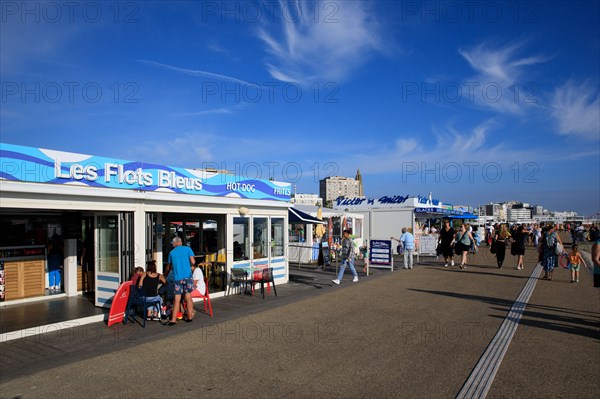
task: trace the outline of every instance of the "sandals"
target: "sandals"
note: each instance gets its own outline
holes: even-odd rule
[[[192,322],[195,315],[195,311],[194,313],[193,311],[191,319],[190,317],[189,319],[187,315],[184,315],[184,320],[187,324],[188,323]]]

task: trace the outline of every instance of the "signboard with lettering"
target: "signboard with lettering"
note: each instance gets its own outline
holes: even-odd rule
[[[392,242],[391,240],[387,240],[371,239],[369,242],[369,266],[374,267],[391,268],[393,271],[393,263]]]
[[[217,171],[213,171],[165,166],[152,163],[137,162],[51,150],[0,143],[0,179],[25,182],[121,189],[141,191],[158,192],[266,200],[289,201],[291,194],[291,183],[247,178]]]
[[[331,267],[330,249],[328,244],[326,241],[321,243],[321,247],[320,254],[318,261],[318,265],[325,267],[323,268],[327,268]]]
[[[437,246],[438,237],[435,235],[422,235],[420,241],[419,255],[430,256],[437,256],[436,250]]]

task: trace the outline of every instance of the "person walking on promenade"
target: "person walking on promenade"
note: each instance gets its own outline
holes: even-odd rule
[[[527,240],[529,234],[523,224],[517,228],[517,230],[514,239],[513,245],[514,245],[514,253],[517,257],[517,263],[516,270],[522,270],[524,266],[524,260],[525,248]]]
[[[579,284],[579,274],[581,263],[587,268],[588,267],[580,253],[578,251],[578,244],[573,244],[572,247],[572,251],[569,255],[569,259],[571,272],[571,283],[575,282]]]
[[[397,238],[391,237],[391,239],[401,242],[404,250],[403,252],[404,260],[404,269],[413,269],[413,260],[414,248],[415,244],[414,241],[414,237],[410,231],[406,227],[402,229],[402,234],[399,239]]]
[[[455,233],[454,229],[450,225],[450,221],[445,219],[444,225],[440,231],[438,243],[441,247],[441,251],[445,261],[444,267],[448,267],[449,265],[454,266],[453,254],[453,245]]]
[[[594,279],[594,287],[600,287],[600,237],[596,235],[596,239],[592,247],[592,256],[594,275],[593,273]]]
[[[455,244],[456,248],[456,252],[461,254],[461,263],[460,268],[462,269],[466,268],[467,264],[467,255],[472,243],[474,240],[472,235],[467,229],[467,225],[462,223],[459,231],[456,235],[456,242]]]
[[[497,262],[498,268],[503,268],[503,263],[505,259],[506,245],[507,240],[511,237],[506,227],[506,225],[502,224],[499,229],[496,233],[493,245],[495,245]]]
[[[347,228],[343,233],[343,238],[341,244],[341,258],[342,262],[340,268],[337,279],[331,281],[338,286],[341,282],[346,266],[350,266],[349,267],[353,275],[353,282],[357,282],[358,278],[357,273],[354,266],[354,248],[353,243],[350,237],[350,232]]]
[[[182,296],[183,295],[187,305],[187,317],[186,321],[191,322],[194,316],[193,307],[193,302],[191,297],[191,293],[194,289],[191,270],[191,266],[195,265],[194,253],[190,247],[182,245],[182,239],[176,236],[172,241],[173,248],[169,254],[168,261],[172,268],[174,283],[174,305],[171,320],[167,325],[173,325],[177,323],[177,311],[180,307]]]
[[[541,228],[540,226],[536,224],[534,227],[533,232],[534,247],[538,248],[540,239],[541,239],[542,234],[541,233]]]
[[[552,280],[553,271],[558,262],[557,245],[560,244],[562,248],[562,242],[559,235],[557,233],[557,229],[554,224],[550,224],[548,230],[544,234],[544,241],[542,257],[542,265],[544,268],[545,274],[542,278]]]

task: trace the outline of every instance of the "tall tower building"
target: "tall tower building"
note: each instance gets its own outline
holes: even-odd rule
[[[358,196],[364,196],[364,190],[362,177],[360,171],[360,169],[357,169],[355,180],[358,181]]]

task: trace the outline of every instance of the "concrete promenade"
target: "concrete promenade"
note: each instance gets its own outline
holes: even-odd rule
[[[464,397],[515,398],[600,398],[600,291],[592,287],[592,273],[582,268],[580,284],[571,284],[568,270],[555,270],[553,282],[536,278],[537,254],[528,246],[523,271],[514,270],[514,258],[508,254],[504,269],[498,269],[488,249],[482,246],[478,255],[470,255],[468,268],[444,268],[441,262],[426,258],[412,270],[380,271],[353,284],[348,273],[339,287],[332,284],[333,273],[303,271],[294,273],[291,283],[277,288],[279,297],[235,295],[213,301],[214,319],[197,312],[195,321],[170,327],[153,322],[144,330],[138,325],[108,327],[99,323],[0,344],[0,398],[20,398],[207,397],[305,398],[326,397],[353,398],[455,398],[486,351],[493,348],[495,357],[484,357],[487,386],[483,395],[468,395]]]

